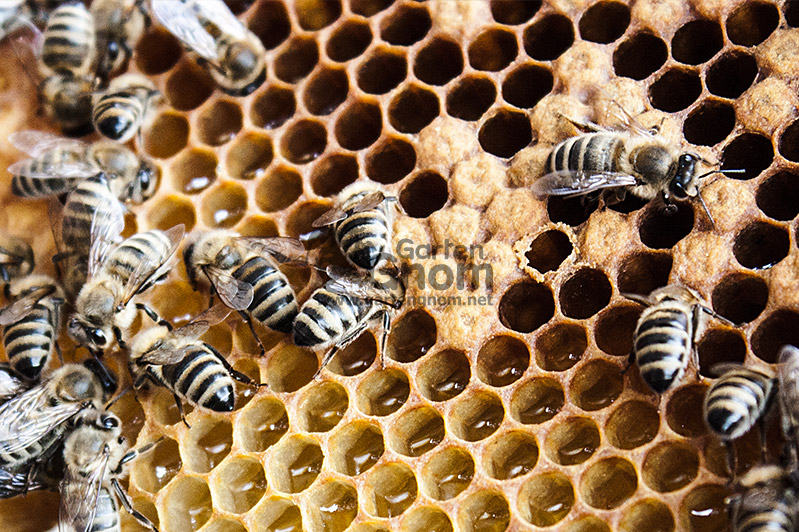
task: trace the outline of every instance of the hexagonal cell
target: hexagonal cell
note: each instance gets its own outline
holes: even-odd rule
[[[231,228],[239,222],[247,211],[248,199],[246,190],[238,184],[228,182],[215,187],[208,192],[203,199],[201,212],[204,224],[209,227],[220,228]]]
[[[233,513],[240,514],[247,512],[255,506],[262,497],[266,489],[266,481],[263,468],[260,462],[254,458],[241,458],[228,460],[216,471],[212,479],[213,497],[215,505],[223,510]]]
[[[436,211],[440,209],[447,203],[449,194],[446,180],[439,173],[432,171],[425,171],[414,176],[402,189],[399,196],[400,202],[406,214],[414,218],[426,218]]]
[[[461,531],[466,532],[505,532],[510,522],[510,509],[507,501],[501,493],[489,490],[482,490],[471,494],[463,500],[458,509],[458,524]]]
[[[590,516],[585,516],[573,521],[565,528],[565,532],[611,532],[610,527],[603,521],[597,517],[588,515]]]
[[[490,477],[500,480],[506,480],[515,478],[525,475],[534,468],[538,460],[539,451],[537,442],[534,436],[526,432],[520,431],[512,431],[500,435],[487,446],[484,458],[484,465],[486,472]]]
[[[468,121],[477,121],[489,109],[496,99],[497,92],[493,81],[486,77],[475,75],[469,75],[458,79],[447,95],[446,104],[446,111],[450,116]],[[515,85],[512,85],[510,90],[513,97]],[[511,105],[517,105],[511,101]],[[523,98],[529,96],[525,94]]]
[[[550,196],[547,200],[547,212],[550,220],[555,223],[564,223],[572,227],[576,227],[586,222],[590,216],[598,207],[598,199],[586,196],[565,197],[559,196]]]
[[[411,143],[401,137],[388,137],[372,148],[365,158],[366,174],[371,180],[384,184],[389,184],[397,182],[407,175],[414,169],[416,162],[416,153]]]
[[[184,447],[184,457],[187,467],[196,473],[208,473],[221,462],[230,452],[233,438],[231,422],[226,419],[206,418],[193,423],[182,443]]]
[[[208,99],[216,88],[216,84],[206,70],[194,62],[184,59],[169,75],[165,83],[164,94],[171,106],[176,109],[182,111],[192,110],[198,107]]]
[[[326,53],[329,58],[337,62],[345,62],[355,58],[362,54],[367,48],[372,40],[372,36],[371,31],[367,22],[354,19],[350,19],[343,22],[335,28],[328,41],[326,47]]]
[[[523,342],[511,336],[502,335],[493,337],[480,348],[477,359],[477,376],[485,383],[495,387],[507,386],[520,378],[529,366],[530,356],[529,350]]]
[[[356,75],[356,81],[360,89],[369,94],[385,94],[398,86],[407,77],[407,61],[404,53],[385,47],[376,47],[372,52],[359,66]]]
[[[313,166],[311,177],[311,187],[317,195],[324,196],[332,196],[338,193],[345,187],[353,182],[358,178],[359,172],[358,162],[356,158],[350,155],[344,154],[336,154],[325,157]]]
[[[224,144],[233,139],[242,128],[243,120],[241,108],[235,101],[220,99],[201,111],[195,123],[200,141],[211,146],[218,146]]]
[[[683,133],[685,140],[693,144],[704,146],[713,146],[724,140],[733,130],[736,120],[734,108],[731,104],[718,100],[706,99],[693,108],[683,123]],[[727,162],[726,156],[724,157],[725,165]]]
[[[282,166],[273,169],[263,178],[258,183],[255,194],[255,202],[260,209],[265,212],[276,212],[285,209],[294,203],[303,192],[302,183],[302,179],[299,173],[288,167]]]
[[[577,319],[585,319],[591,317],[605,307],[609,302],[612,292],[612,287],[605,273],[598,269],[582,268],[575,273],[561,285],[559,296],[561,310],[565,316]]]
[[[167,111],[157,115],[143,132],[144,150],[153,157],[162,158],[169,158],[181,151],[188,144],[189,128],[188,120],[183,116],[174,112]]]
[[[795,27],[799,26],[799,6],[793,3],[788,2],[784,6],[784,15],[786,22],[789,27]]]
[[[501,297],[498,309],[500,320],[504,326],[521,333],[529,333],[539,328],[553,317],[555,309],[553,296],[550,288],[544,284],[531,281],[524,281],[512,285]]]
[[[290,36],[292,28],[290,18],[285,6],[282,2],[257,2],[254,8],[254,12],[248,17],[247,26],[261,41],[267,50],[271,50],[275,48],[285,41]]]
[[[780,137],[778,148],[781,155],[790,161],[799,162],[799,148],[796,147],[799,145],[799,121],[794,121],[783,131]]]
[[[154,449],[142,455],[133,464],[133,474],[139,487],[151,493],[155,493],[168,484],[177,474],[182,466],[178,443],[170,438],[165,438],[156,445]]]
[[[772,267],[787,256],[789,249],[789,237],[787,232],[783,227],[767,222],[752,222],[745,227],[736,235],[733,249],[733,253],[738,262],[744,267],[752,269],[763,269]]]
[[[216,156],[213,151],[202,149],[192,149],[183,153],[170,164],[170,172],[174,188],[186,194],[195,194],[209,187],[217,178],[216,170],[218,163]]]
[[[517,502],[522,517],[528,522],[539,527],[546,527],[554,525],[563,519],[570,511],[575,501],[574,490],[571,483],[567,477],[561,473],[553,472],[538,475],[525,482],[520,490]]]
[[[358,513],[358,498],[356,488],[349,483],[338,480],[329,480],[318,485],[308,494],[309,508],[309,520],[308,527],[311,532],[343,532],[347,529]]]
[[[528,265],[542,273],[557,270],[566,259],[570,256],[573,251],[573,247],[568,235],[557,229],[550,229],[540,234],[532,241],[528,250],[525,255],[528,261]]]
[[[508,74],[502,84],[502,95],[504,100],[514,106],[528,109],[534,107],[541,99],[552,91],[554,79],[550,70],[542,66],[534,65],[523,65]],[[490,89],[484,92],[491,95],[490,102],[486,97],[489,105],[493,102],[494,89],[492,84]],[[472,102],[472,105],[480,105],[479,102]]]
[[[407,401],[410,391],[409,381],[407,375],[399,369],[388,369],[383,371],[371,373],[359,384],[356,393],[356,405],[365,415],[384,416],[394,413]]]
[[[638,486],[638,481],[635,469],[632,463],[621,457],[610,457],[595,462],[586,469],[580,480],[580,488],[581,498],[592,507],[603,510],[608,510],[618,507],[634,494]]]
[[[750,342],[751,348],[755,356],[768,363],[776,363],[778,359],[778,353],[782,346],[788,344],[799,346],[799,314],[790,309],[779,309],[767,316],[759,325],[752,334]]]
[[[448,426],[456,437],[466,441],[478,441],[486,438],[495,432],[501,424],[504,417],[504,409],[498,396],[484,391],[479,391],[459,398],[450,411],[448,417]]]
[[[540,334],[536,340],[535,348],[537,366],[546,371],[565,371],[574,366],[581,358],[587,347],[587,341],[585,329],[581,325],[570,323],[558,323],[548,328]]]
[[[707,387],[703,385],[690,385],[677,389],[670,398],[665,410],[665,419],[671,429],[679,435],[693,438],[707,433],[707,429],[702,416],[704,395]]]
[[[309,387],[304,392],[299,405],[299,415],[298,424],[301,430],[308,432],[326,432],[334,428],[344,416],[348,407],[348,397],[346,389],[342,386],[334,382],[323,382]]]
[[[436,409],[427,406],[423,406],[402,413],[394,420],[387,435],[387,441],[392,450],[405,456],[418,457],[434,448],[444,439],[445,431],[443,419]]]
[[[695,450],[682,442],[666,441],[658,444],[648,452],[644,459],[641,472],[643,481],[652,489],[661,493],[675,491],[691,483],[697,476],[699,465],[699,458]]]
[[[468,48],[468,56],[470,65],[477,70],[496,72],[505,68],[515,59],[518,53],[518,44],[513,33],[504,29],[496,28],[490,28],[479,34],[470,44]]]
[[[697,345],[697,349],[701,375],[708,377],[715,377],[713,370],[714,366],[723,363],[743,364],[746,353],[746,343],[742,334],[738,331],[727,329],[711,329],[705,333],[702,339]]]
[[[536,378],[526,382],[518,387],[511,399],[510,414],[514,419],[524,424],[539,424],[551,420],[560,410],[564,404],[565,398],[563,389],[557,380],[550,378]]]
[[[152,411],[153,417],[157,423],[166,426],[173,425],[182,421],[174,396],[162,387],[155,387],[150,390],[151,403],[153,407]],[[192,405],[184,403],[183,406],[184,412],[187,416],[193,409]]]
[[[681,240],[690,233],[694,226],[694,211],[692,205],[686,202],[676,203],[670,206],[666,206],[658,202],[652,202],[644,212],[639,225],[639,235],[643,244],[650,248],[657,249],[668,249],[673,247]]]
[[[262,398],[250,403],[241,413],[237,423],[237,430],[236,439],[243,449],[250,452],[261,452],[273,445],[287,432],[289,425],[288,416],[284,406],[279,400],[272,398]]]
[[[702,91],[702,85],[698,73],[692,70],[677,68],[667,70],[652,83],[649,88],[649,98],[654,108],[671,113],[685,109],[698,99]]]
[[[723,486],[711,484],[704,484],[696,487],[684,497],[679,506],[678,517],[680,529],[692,532],[709,532],[729,529],[725,500],[729,493]]]
[[[566,16],[559,14],[550,14],[539,19],[525,29],[523,36],[523,43],[526,53],[535,60],[548,61],[556,59],[568,49],[574,43],[574,29],[572,23]]]
[[[692,65],[698,65],[711,59],[723,46],[722,28],[716,21],[697,19],[683,25],[677,30],[672,38],[671,46],[672,56],[681,63]]]
[[[609,443],[615,447],[626,450],[634,449],[650,442],[656,437],[659,430],[660,420],[657,407],[642,401],[628,401],[616,408],[606,421],[604,433]]]
[[[607,407],[617,399],[623,390],[623,377],[620,369],[617,365],[601,360],[592,360],[579,367],[575,373],[570,383],[570,396],[573,402],[580,408],[587,411],[594,411]]]
[[[544,448],[549,459],[558,464],[566,466],[581,464],[591,457],[600,444],[600,436],[598,427],[591,419],[583,417],[571,417],[559,423],[547,436]]]
[[[318,368],[318,361],[316,356],[311,350],[291,345],[281,345],[279,349],[272,353],[268,359],[266,372],[269,388],[275,392],[293,392],[308,384],[313,378]]]
[[[757,77],[758,67],[756,59],[750,54],[739,50],[734,50],[724,54],[711,64],[706,73],[705,80],[709,92],[718,96],[729,98],[737,98],[749,88]]]
[[[409,46],[423,39],[432,26],[432,21],[429,13],[427,7],[402,4],[397,7],[390,17],[386,17],[381,23],[380,31],[380,35],[383,40],[391,44],[402,46]]]
[[[451,520],[445,512],[435,507],[425,506],[411,511],[403,518],[401,532],[453,532],[453,528]]]
[[[379,138],[382,128],[382,116],[380,108],[375,101],[367,100],[359,100],[351,103],[343,109],[336,121],[334,129],[335,138],[343,148],[355,151],[369,147]]]
[[[255,126],[266,129],[274,129],[286,123],[296,112],[296,103],[293,91],[285,88],[272,86],[255,96],[250,107],[250,118]]]
[[[260,369],[258,365],[253,359],[247,358],[238,358],[232,365],[235,370],[245,375],[255,382],[260,382]],[[250,402],[257,392],[258,388],[251,386],[242,386],[237,386],[235,393],[235,403],[234,410],[238,410],[244,407]],[[254,348],[253,352],[256,352]]]
[[[744,173],[725,173],[726,176],[734,179],[747,180],[757,177],[764,170],[770,166],[774,158],[774,149],[771,139],[762,135],[750,133],[744,133],[737,136],[725,146],[722,156],[723,163],[721,167],[722,170],[735,169],[744,169]],[[782,140],[786,139],[783,134]]]
[[[457,447],[449,447],[435,453],[423,467],[421,471],[420,484],[423,493],[428,497],[438,500],[447,500],[456,497],[468,487],[474,477],[475,469],[474,461],[468,452]]]
[[[361,373],[367,370],[373,363],[377,355],[377,346],[375,338],[372,334],[363,333],[350,343],[343,349],[337,352],[336,356],[327,364],[326,369],[334,373],[344,376],[353,376]]]
[[[392,359],[404,363],[412,362],[424,356],[435,343],[437,336],[437,330],[435,321],[429,313],[422,309],[415,309],[401,316],[392,326],[387,342],[386,355]]]
[[[672,254],[666,253],[641,252],[628,256],[622,260],[617,279],[618,291],[623,294],[630,294],[649,295],[653,290],[667,285],[673,262]]]
[[[502,158],[509,158],[530,144],[534,140],[529,119],[525,114],[505,109],[499,109],[482,124],[478,136],[481,147],[487,152]]]
[[[164,28],[153,24],[137,42],[133,56],[137,68],[147,75],[156,75],[164,73],[171,69],[179,60],[183,52],[183,48],[178,40]]]
[[[288,160],[296,164],[306,164],[316,159],[324,152],[327,145],[327,134],[324,125],[314,120],[305,119],[292,124],[281,139],[280,148],[281,154]]]
[[[756,1],[742,5],[733,11],[727,18],[726,23],[727,35],[731,42],[744,46],[754,46],[764,41],[778,26],[780,17],[776,6],[767,2]]]
[[[151,228],[165,230],[183,223],[187,232],[191,231],[194,227],[196,223],[196,216],[194,204],[187,199],[176,195],[169,195],[151,203],[147,212],[147,220]]]
[[[432,401],[447,401],[459,395],[467,386],[471,376],[470,364],[465,354],[458,350],[447,349],[431,355],[420,365],[416,378],[417,385],[424,396]]]
[[[158,312],[160,317],[178,326],[186,324],[195,316],[201,313],[207,307],[207,300],[197,292],[193,290],[188,283],[181,281],[174,281],[155,286],[150,293],[153,300],[159,302]]]
[[[655,499],[649,498],[637,502],[627,511],[625,511],[618,528],[619,532],[637,532],[643,530],[654,532],[673,532],[675,528],[675,521],[671,511],[667,505]]]
[[[580,18],[578,26],[580,35],[583,40],[605,44],[613,42],[623,35],[630,23],[630,11],[628,7],[620,2],[614,1],[601,1],[588,8]]]
[[[736,461],[736,475],[740,475],[748,471],[754,466],[763,464],[762,449],[759,426],[732,442],[732,446]],[[730,472],[727,445],[717,438],[707,438],[703,449],[704,459],[704,467],[716,475],[730,478]]]
[[[342,12],[341,2],[338,0],[303,0],[295,5],[295,11],[299,24],[304,30],[311,31],[317,31],[330,25],[340,17]]]
[[[305,106],[311,114],[321,116],[330,114],[341,104],[346,100],[349,90],[349,83],[345,69],[327,67],[319,70],[310,78],[304,90],[303,99]]]
[[[198,477],[186,476],[174,482],[165,497],[163,507],[165,511],[163,516],[162,523],[165,530],[177,530],[193,532],[202,527],[209,519],[213,513],[211,493],[205,481]]]
[[[403,463],[391,463],[379,466],[371,471],[363,487],[363,497],[362,504],[365,511],[374,516],[384,518],[394,517],[403,513],[414,501],[417,495],[417,484],[413,471]]]
[[[444,85],[461,74],[464,64],[460,46],[456,42],[440,37],[436,37],[429,41],[422,49],[417,52],[413,67],[414,73],[418,79],[430,85]]]
[[[362,421],[356,421],[343,426],[332,435],[329,447],[331,453],[330,458],[333,469],[343,474],[350,476],[359,475],[373,466],[379,461],[385,450],[383,438],[380,428],[376,425]]]
[[[157,509],[153,503],[146,499],[142,498],[133,498],[132,503],[134,508],[148,519],[157,527],[160,525]],[[125,531],[138,532],[146,531],[150,529],[144,527],[127,512],[119,512],[120,524]],[[28,500],[31,499],[29,495]]]
[[[321,471],[324,457],[320,446],[312,437],[297,434],[281,440],[273,450],[268,464],[270,484],[274,489],[287,493],[299,493],[309,488]]]
[[[613,65],[616,75],[637,80],[643,80],[660,68],[666,61],[668,53],[666,42],[651,33],[640,32],[629,37],[618,45],[613,55]]]
[[[311,224],[324,213],[330,210],[331,204],[311,201],[300,204],[291,211],[286,222],[286,233],[290,236],[297,238],[301,235],[315,229]]]
[[[433,92],[415,84],[411,84],[404,88],[393,97],[389,107],[388,116],[390,124],[399,132],[413,134],[418,133],[433,121],[439,115],[440,111],[438,96]]]
[[[781,171],[765,179],[758,187],[756,199],[757,204],[761,211],[772,219],[783,221],[793,220],[799,213],[799,176],[794,173],[786,171]]]
[[[765,281],[757,276],[741,273],[734,273],[726,276],[714,287],[711,298],[713,309],[719,314],[733,322],[739,324],[751,322],[757,318],[766,307],[768,299],[768,287]],[[755,244],[751,240],[750,245]]]
[[[302,518],[300,510],[291,500],[276,496],[272,496],[264,500],[253,513],[253,519],[251,520],[253,532],[302,532]]]
[[[235,140],[228,150],[225,158],[227,171],[230,176],[236,179],[252,180],[261,178],[273,159],[273,147],[271,139],[266,135],[250,132]]]
[[[311,72],[319,60],[319,54],[317,42],[315,38],[308,36],[294,36],[286,46],[284,50],[275,60],[274,67],[274,71],[277,78],[287,83],[295,83],[301,80]]]

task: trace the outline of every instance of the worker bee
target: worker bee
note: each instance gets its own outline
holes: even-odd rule
[[[252,318],[273,330],[286,333],[291,332],[294,319],[299,311],[294,293],[285,275],[279,270],[277,262],[298,261],[305,251],[301,243],[294,239],[279,237],[268,238],[244,237],[231,231],[217,230],[201,234],[184,249],[184,261],[191,284],[196,289],[204,276],[225,305],[240,312],[249,325],[256,340],[261,343],[251,323]],[[262,344],[261,355],[265,354]]]
[[[782,422],[784,434],[789,443],[789,449],[792,455],[793,463],[799,463],[799,348],[792,345],[784,345],[779,353],[777,372],[780,404],[782,413]]]
[[[154,85],[149,79],[138,74],[125,74],[111,81],[108,88],[103,94],[96,97],[93,108],[92,119],[95,129],[102,135],[112,140],[122,143],[126,142],[139,132],[147,117],[150,101],[159,94]]]
[[[769,372],[731,364],[714,369],[724,371],[707,390],[703,405],[703,411],[706,424],[722,440],[731,440],[741,437],[761,419],[767,408],[775,388],[774,383],[774,375]]]
[[[134,387],[139,388],[149,381],[166,388],[173,394],[185,424],[181,399],[195,406],[218,412],[231,412],[235,406],[234,380],[253,386],[262,386],[231,367],[225,358],[211,345],[198,339],[213,325],[221,321],[230,313],[230,309],[220,303],[202,313],[186,325],[173,330],[168,322],[141,332],[135,337],[131,345],[130,368],[134,381]]]
[[[221,0],[152,0],[152,13],[161,24],[183,43],[184,47],[200,56],[201,62],[224,92],[233,96],[246,96],[262,85],[266,78],[265,50],[259,38],[241,23]]]
[[[132,54],[132,48],[143,33],[147,25],[147,17],[144,9],[143,0],[92,0],[90,7],[90,11],[94,19],[99,57],[97,71],[98,77],[103,80],[113,73],[122,70],[127,64]]]
[[[45,479],[41,478],[37,471],[38,464],[32,464],[16,470],[8,470],[0,467],[0,499],[10,498],[26,494],[29,492],[44,489],[51,489],[51,484]]]
[[[5,285],[6,298],[13,302],[0,311],[0,325],[4,325],[3,334],[3,342],[6,354],[12,367],[17,373],[30,380],[38,380],[40,373],[46,365],[53,350],[58,349],[56,341],[61,325],[60,312],[61,306],[64,302],[64,294],[51,277],[44,275],[29,275]]]
[[[123,334],[133,323],[138,310],[142,310],[155,320],[160,320],[153,310],[141,303],[132,304],[132,299],[147,290],[155,283],[168,275],[170,268],[169,262],[183,237],[185,227],[181,224],[166,231],[154,230],[135,234],[115,246],[102,245],[102,249],[93,248],[89,257],[87,281],[80,291],[75,302],[75,312],[68,322],[68,333],[80,344],[99,356],[115,339],[121,348],[126,348]]]
[[[21,380],[10,364],[4,363],[0,363],[0,403],[4,402],[8,399],[22,392],[27,388],[27,384]]]
[[[371,276],[347,272],[335,266],[328,266],[327,272],[331,279],[312,293],[309,299],[302,305],[293,325],[293,340],[295,345],[317,348],[331,348],[323,357],[317,376],[338,351],[359,336],[362,332],[382,318],[381,364],[385,353],[386,341],[394,311],[401,308],[405,295],[404,281],[395,265],[388,260],[376,265]]]
[[[799,503],[795,482],[783,467],[775,465],[761,465],[750,469],[737,483],[739,493],[726,498],[726,503],[734,532],[794,532],[799,522],[796,508]]]
[[[0,235],[0,278],[3,282],[7,283],[13,279],[21,277],[30,274],[34,266],[34,260],[33,251],[30,245],[22,239],[7,235]]]

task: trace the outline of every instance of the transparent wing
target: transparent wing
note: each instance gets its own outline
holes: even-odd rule
[[[32,157],[38,157],[55,148],[68,149],[85,150],[86,144],[80,140],[62,137],[51,133],[34,130],[24,130],[10,134],[8,138],[10,143],[17,149],[26,153]]]
[[[71,467],[66,467],[64,477],[60,484],[59,532],[88,532],[94,522],[100,490],[102,485],[106,467],[108,462],[109,454],[107,450],[94,461],[86,465],[82,471],[77,472]]]
[[[155,18],[187,47],[201,56],[211,61],[217,61],[216,43],[214,39],[201,24],[192,6],[179,0],[151,0],[151,10]]]
[[[0,364],[0,401],[4,401],[8,398],[18,394],[24,390],[25,386],[16,376],[11,368],[8,364]]]
[[[297,239],[288,237],[268,237],[264,238],[254,237],[238,237],[237,240],[241,241],[250,249],[258,253],[266,253],[273,257],[278,261],[282,263],[289,262],[305,262],[306,251],[301,241]]]
[[[100,170],[92,164],[84,161],[64,161],[53,164],[42,165],[37,163],[32,159],[26,159],[17,162],[9,166],[7,170],[11,175],[20,176],[37,179],[87,178],[98,174]]]
[[[573,171],[559,171],[547,174],[535,181],[532,186],[532,191],[541,199],[551,196],[571,196],[582,195],[606,188],[638,185],[637,180],[632,176],[626,174],[610,172],[595,174],[589,174]]]
[[[25,494],[31,491],[42,489],[46,487],[38,478],[29,479],[28,468],[18,472],[11,472],[5,469],[0,469],[0,499],[9,498]]]
[[[164,256],[155,258],[147,256],[142,257],[136,268],[129,277],[123,292],[123,305],[128,303],[150,280],[155,280],[167,273],[170,268],[170,260],[175,253],[185,233],[185,228],[183,224],[180,224],[162,232],[170,242],[170,248]]]
[[[15,323],[27,315],[36,303],[54,291],[54,287],[50,286],[43,286],[15,301],[1,310],[0,311],[0,325],[7,325]]]
[[[365,195],[356,202],[349,206],[353,214],[366,211],[376,208],[386,199],[382,191],[374,191]],[[321,227],[335,223],[346,218],[347,214],[342,205],[338,205],[323,214],[313,222],[312,227]]]
[[[347,216],[346,212],[341,205],[337,205],[324,213],[312,223],[312,227],[318,228],[333,224],[346,218]]]
[[[139,363],[144,363],[152,365],[167,365],[179,363],[185,357],[192,345],[187,345],[176,348],[164,345],[147,352],[140,358]]]
[[[205,270],[222,302],[233,310],[244,310],[248,308],[252,302],[254,294],[252,285],[239,280],[220,269],[212,266],[205,266]]]
[[[64,403],[53,406],[48,404],[48,399],[45,384],[42,383],[10,399],[0,406],[0,450],[6,453],[13,453],[21,450],[38,441],[49,432],[68,420],[82,409],[82,405],[75,403]]]
[[[90,232],[90,242],[88,262],[88,276],[91,277],[96,274],[111,249],[117,244],[120,235],[124,229],[124,207],[117,199],[112,198],[109,190],[108,201],[101,202],[93,213]]]
[[[331,280],[325,284],[325,288],[330,291],[337,294],[347,296],[380,301],[384,300],[386,295],[385,290],[380,287],[369,277],[353,273],[345,269],[335,265],[330,265],[325,269]]]
[[[791,415],[794,411],[799,415],[799,348],[792,345],[786,345],[781,348],[779,355],[778,376],[780,399],[793,423],[799,422],[799,419],[793,419],[797,414]]]
[[[244,26],[229,9],[222,0],[193,0],[192,6],[196,13],[211,23],[217,26],[221,31],[239,39],[246,39],[246,30]]]

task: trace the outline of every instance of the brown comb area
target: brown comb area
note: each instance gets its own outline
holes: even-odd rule
[[[133,211],[128,231],[185,224],[187,229],[232,228],[247,235],[302,235],[348,183],[376,182],[398,197],[404,212],[394,223],[394,244],[481,246],[474,256],[452,254],[412,259],[425,270],[408,278],[408,302],[394,319],[382,370],[378,337],[368,331],[336,356],[317,381],[313,377],[322,354],[292,346],[288,337],[261,330],[268,353],[261,359],[246,326],[217,325],[205,336],[241,371],[269,385],[257,392],[240,387],[236,410],[230,416],[188,409],[189,430],[165,390],[144,391],[113,406],[126,422],[126,436],[140,445],[160,437],[165,439],[133,465],[128,487],[135,505],[165,532],[344,532],[483,532],[561,530],[568,532],[651,531],[715,532],[729,529],[723,501],[728,494],[726,454],[701,421],[701,403],[713,365],[723,362],[774,365],[780,345],[799,342],[797,216],[799,212],[799,124],[794,80],[799,40],[797,3],[762,0],[515,1],[431,0],[258,0],[240,16],[267,47],[268,81],[248,98],[226,97],[169,33],[154,26],[136,48],[130,69],[150,75],[167,101],[143,133],[143,149],[164,171],[157,196]],[[577,133],[562,116],[612,125],[610,99],[687,151],[745,173],[716,174],[702,183],[702,195],[716,223],[711,228],[699,204],[628,201],[602,210],[580,198],[537,200],[529,189],[554,144]],[[689,368],[681,384],[660,398],[650,392],[633,367],[624,372],[640,307],[622,294],[644,294],[673,282],[695,288],[734,328],[713,320],[697,340],[700,368]],[[6,180],[1,189],[0,225],[14,235],[31,235],[43,270],[53,245],[43,225],[47,203],[12,198]],[[57,496],[37,492],[24,499],[0,501],[3,530],[39,531],[56,523]],[[192,292],[182,266],[147,298],[165,317],[180,325],[205,307],[208,296]],[[4,94],[2,139],[15,129],[46,128],[30,100]],[[451,285],[425,274],[491,263],[494,283]],[[740,471],[761,461],[754,432],[736,443]],[[316,276],[298,267],[287,271],[301,300],[319,283]],[[343,262],[328,241],[321,245],[320,260]],[[22,78],[6,59],[3,86]],[[123,531],[143,530],[122,510]],[[468,296],[491,296],[485,304],[466,305]],[[3,164],[20,156],[4,144]],[[125,375],[124,354],[111,365]]]

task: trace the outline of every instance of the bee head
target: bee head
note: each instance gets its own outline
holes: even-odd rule
[[[117,390],[118,382],[116,377],[113,372],[106,367],[101,361],[95,358],[89,358],[83,362],[83,365],[93,373],[100,383],[104,393],[104,397],[109,397]]]
[[[71,337],[76,340],[79,344],[87,347],[91,350],[98,349],[103,349],[109,345],[111,335],[104,328],[94,326],[85,322],[75,315],[70,320],[68,326],[68,332]]]
[[[56,384],[55,389],[55,395],[63,400],[78,403],[88,401],[95,403],[99,403],[103,397],[103,393],[102,386],[95,374],[90,370],[83,366],[75,364],[69,364],[58,370],[62,373],[56,373],[53,377]]]
[[[669,184],[669,192],[671,196],[677,199],[685,199],[686,197],[696,195],[695,185],[696,177],[696,166],[699,159],[697,155],[689,153],[684,153],[678,157],[674,176]]]
[[[155,194],[161,174],[160,167],[148,160],[142,160],[137,171],[135,180],[131,185],[130,200],[138,204],[142,203],[150,198]]]

